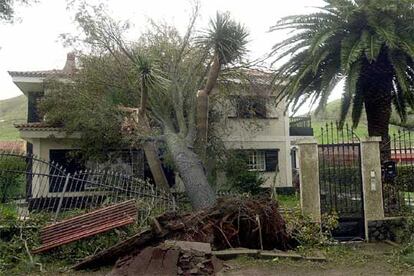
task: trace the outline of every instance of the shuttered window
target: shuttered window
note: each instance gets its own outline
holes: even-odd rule
[[[268,150],[264,150],[265,154],[266,164],[266,171],[270,172],[277,171],[278,169],[278,149],[266,149]]]

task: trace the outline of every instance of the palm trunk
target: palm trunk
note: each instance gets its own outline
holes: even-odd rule
[[[196,149],[202,159],[204,160],[206,156],[206,150],[208,131],[208,116],[209,100],[209,96],[204,89],[197,92],[197,125],[196,123],[197,134]]]
[[[206,174],[202,162],[195,152],[186,145],[186,140],[175,133],[169,132],[166,135],[166,142],[177,170],[184,184],[186,191],[191,203],[192,207],[197,210],[204,208],[211,207],[216,201],[216,197],[214,192],[207,180]]]
[[[216,84],[219,74],[221,65],[220,63],[218,54],[214,54],[213,61],[208,74],[206,84],[203,90],[198,91],[197,96],[197,136],[196,147],[198,152],[202,159],[205,159],[206,153],[207,142],[208,130],[208,123],[209,101],[209,96],[212,90]]]
[[[376,136],[382,138],[381,145],[381,161],[389,160],[391,156],[389,130],[389,126],[392,110],[392,68],[385,53],[383,51],[380,55],[377,61],[370,64],[367,60],[364,62],[362,70],[363,78],[361,82],[364,93],[364,103],[367,117],[368,127],[368,132],[369,136]]]

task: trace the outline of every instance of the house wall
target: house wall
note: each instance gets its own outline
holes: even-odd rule
[[[74,139],[62,139],[48,138],[44,139],[40,138],[32,138],[27,140],[33,144],[33,155],[37,158],[46,162],[42,163],[38,162],[32,168],[34,176],[32,182],[32,190],[31,190],[33,197],[45,197],[53,195],[49,191],[49,179],[43,175],[48,175],[50,170],[49,163],[50,162],[49,153],[51,149],[73,149],[72,144]],[[42,135],[46,134],[42,132]],[[32,135],[35,136],[34,132]]]
[[[215,108],[220,115],[221,119],[218,123],[217,132],[227,149],[279,149],[278,156],[279,172],[263,172],[263,175],[266,180],[262,187],[292,187],[292,171],[290,151],[289,124],[289,118],[285,112],[286,105],[283,101],[276,105],[277,100],[274,95],[265,96],[266,104],[266,118],[238,118],[235,105],[230,99],[224,99],[216,103]],[[251,91],[246,92],[242,91],[235,95],[251,95]],[[225,182],[225,176],[221,172],[219,182]]]

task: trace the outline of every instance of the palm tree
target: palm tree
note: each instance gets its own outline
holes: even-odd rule
[[[296,111],[306,100],[312,99],[313,103],[320,100],[318,110],[324,107],[331,92],[341,79],[346,78],[340,113],[340,120],[342,124],[351,108],[354,128],[357,126],[364,108],[367,116],[369,136],[381,136],[385,145],[389,140],[389,123],[393,104],[403,122],[407,116],[407,107],[414,108],[414,0],[324,0],[327,4],[318,12],[306,15],[298,15],[285,17],[276,23],[270,30],[291,30],[289,37],[273,47],[272,56],[275,56],[275,62],[282,62],[283,57],[290,56],[290,58],[280,66],[277,76],[284,83],[280,98],[286,98]]]
[[[248,33],[244,26],[231,19],[229,13],[220,13],[218,11],[215,18],[210,19],[209,28],[199,37],[198,42],[202,47],[206,47],[212,51],[212,56],[206,82],[202,90],[199,90],[197,94],[197,143],[201,156],[205,154],[208,130],[208,119],[209,103],[208,98],[216,84],[221,70],[223,66],[239,61],[245,53]]]

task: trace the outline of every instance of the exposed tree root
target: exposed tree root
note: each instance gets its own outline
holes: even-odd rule
[[[75,270],[99,266],[103,264],[108,265],[119,259],[118,265],[122,264],[122,259],[139,255],[145,247],[158,245],[166,239],[175,240],[192,241],[208,243],[216,250],[241,247],[270,250],[274,249],[285,250],[292,248],[293,241],[286,231],[285,221],[279,213],[277,203],[273,200],[268,199],[222,198],[211,208],[180,215],[176,213],[166,213],[153,219],[151,223],[151,229],[133,237],[115,246],[86,259],[81,263],[75,266]]]

